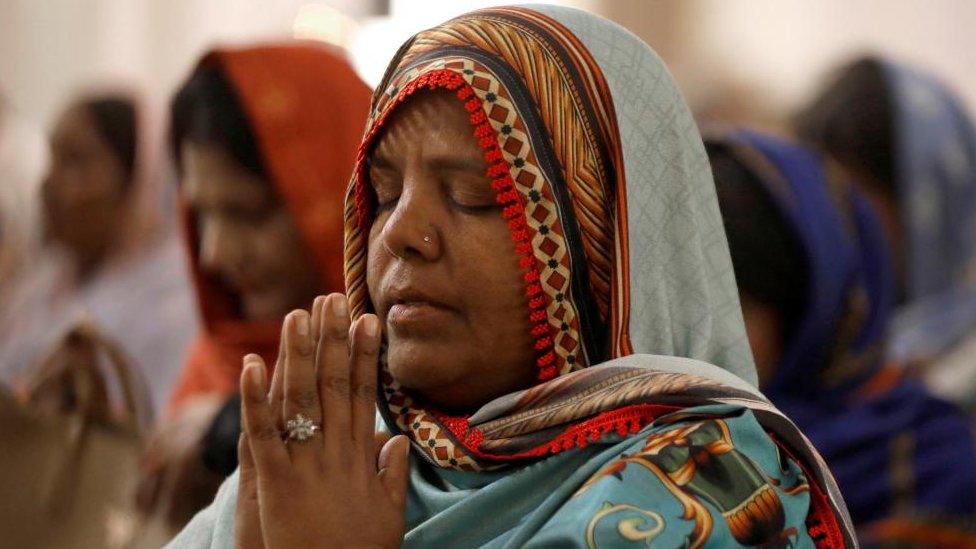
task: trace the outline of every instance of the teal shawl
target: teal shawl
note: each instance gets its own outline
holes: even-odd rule
[[[729,255],[707,159],[693,119],[662,62],[643,42],[615,24],[582,11],[548,6],[491,9],[471,13],[414,36],[397,53],[376,93],[346,204],[346,284],[354,317],[370,309],[365,282],[366,240],[374,203],[362,168],[388,114],[421,90],[443,88],[456,92],[484,149],[488,172],[512,234],[514,252],[525,271],[523,282],[537,350],[538,385],[494,400],[468,416],[450,416],[416,402],[382,367],[379,411],[384,429],[406,434],[412,443],[412,469],[404,546],[722,546],[748,545],[841,547],[855,545],[844,504],[826,467],[802,434],[755,389],[756,376],[743,325]],[[215,499],[172,543],[174,547],[231,547],[237,483],[232,475]]]

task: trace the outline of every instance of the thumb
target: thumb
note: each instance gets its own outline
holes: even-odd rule
[[[235,515],[235,547],[239,549],[264,548],[260,521],[257,488],[257,473],[254,460],[246,434],[242,433],[238,444],[239,476],[239,481],[237,503]]]
[[[379,471],[379,457],[384,446],[393,437],[386,433],[378,431],[374,433],[373,448],[373,454],[377,462],[377,471]]]
[[[388,440],[380,450],[378,462],[378,476],[384,488],[394,504],[401,510],[405,503],[408,477],[410,443],[405,435],[397,435]]]
[[[253,490],[256,486],[257,482],[257,472],[254,459],[250,447],[250,443],[246,434],[242,432],[239,438],[238,447],[238,454],[239,476],[240,486],[242,489],[246,487]]]

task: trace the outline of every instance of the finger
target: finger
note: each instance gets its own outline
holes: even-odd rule
[[[321,426],[322,416],[316,380],[314,347],[311,340],[311,331],[309,313],[303,310],[295,310],[286,317],[286,334],[284,344],[287,348],[284,366],[284,391],[283,414],[286,430],[291,421],[310,421],[316,426]],[[319,457],[321,448],[321,439],[315,440],[320,444],[312,444],[312,440],[288,439],[288,448],[294,464]],[[318,438],[318,434],[312,434],[312,438]]]
[[[353,446],[361,450],[365,463],[374,464],[375,458],[371,442],[375,431],[375,410],[378,370],[377,363],[380,341],[380,326],[377,317],[372,314],[365,314],[358,319],[352,329],[351,360],[351,433],[353,440]]]
[[[378,471],[378,460],[382,448],[391,437],[391,434],[378,431],[374,433],[373,444],[373,459]]]
[[[246,434],[242,432],[239,437],[238,448],[239,477],[240,481],[240,485],[243,489],[244,485],[252,486],[251,481],[256,480],[256,471],[253,456],[250,450],[250,446]]]
[[[379,454],[377,475],[388,496],[397,509],[403,509],[405,502],[407,489],[409,468],[409,441],[405,435],[397,435],[386,442]]]
[[[327,455],[334,458],[348,452],[348,443],[350,439],[350,393],[349,350],[348,342],[349,334],[348,304],[345,295],[335,293],[329,295],[324,309],[322,331],[317,352],[319,393],[321,397],[324,436]]]
[[[280,432],[275,425],[269,403],[266,397],[266,381],[267,373],[263,361],[258,355],[250,354],[244,358],[244,369],[241,379],[242,430],[249,440],[249,448],[255,464],[255,469],[258,475],[272,477],[289,465],[289,457],[280,436]]]
[[[311,315],[311,330],[313,343],[317,345],[321,334],[322,318],[326,300],[326,296],[317,296],[313,303]]]
[[[247,436],[243,432],[239,439],[238,449],[239,473],[238,493],[235,514],[235,546],[241,548],[259,548],[263,546],[257,495],[257,475]]]
[[[282,411],[284,396],[284,365],[287,358],[287,349],[285,344],[288,325],[286,319],[282,324],[278,348],[278,352],[272,377],[271,386],[268,397],[276,427],[278,428],[279,432],[284,430],[284,421],[282,415]]]

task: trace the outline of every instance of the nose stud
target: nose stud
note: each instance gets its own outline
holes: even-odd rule
[[[431,242],[431,238],[429,235],[425,235],[422,240],[426,243],[430,243]]]

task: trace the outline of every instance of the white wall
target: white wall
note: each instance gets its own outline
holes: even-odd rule
[[[107,85],[141,89],[158,108],[184,76],[195,59],[212,43],[245,41],[262,38],[288,36],[301,0],[0,0],[0,89],[19,110],[47,127],[67,100],[80,90]]]
[[[757,84],[769,94],[765,99],[785,108],[807,98],[823,76],[839,64],[859,54],[872,52],[923,65],[942,77],[972,106],[976,106],[976,2],[966,0],[695,0],[698,26],[695,33],[701,40],[695,44],[697,52],[707,65],[735,80]]]
[[[600,12],[628,27],[654,46],[668,62],[690,101],[706,105],[731,87],[768,113],[780,113],[804,99],[827,70],[860,51],[878,51],[922,64],[944,77],[972,106],[976,104],[976,3],[972,0],[568,0],[563,2]],[[159,108],[199,54],[214,42],[236,42],[290,35],[295,14],[311,0],[0,0],[0,89],[23,113],[46,126],[74,92],[97,83],[138,83]],[[362,31],[351,44],[366,78],[374,81],[399,43],[411,33],[466,10],[498,2],[487,0],[389,0],[392,19],[363,18],[381,0],[322,0],[359,17]]]

